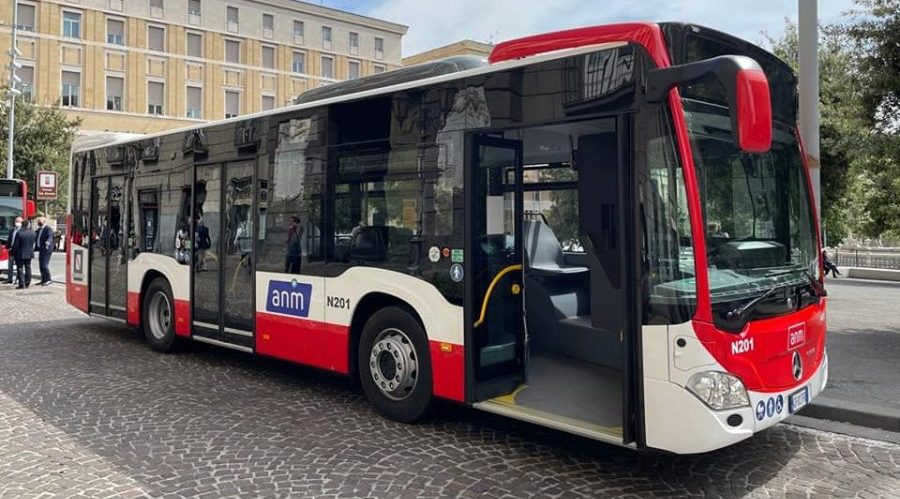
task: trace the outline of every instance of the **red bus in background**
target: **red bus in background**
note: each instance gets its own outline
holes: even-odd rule
[[[758,46],[701,26],[673,23],[630,23],[546,33],[497,44],[488,60],[456,57],[311,89],[297,97],[293,106],[164,133],[75,147],[72,158],[67,300],[81,311],[142,328],[149,346],[165,353],[180,342],[196,341],[313,366],[356,378],[380,414],[405,423],[422,417],[436,397],[625,447],[696,453],[731,445],[783,420],[819,394],[826,385],[825,301],[816,215],[797,132],[796,79],[789,66]]]
[[[10,267],[8,241],[14,227],[14,222],[17,217],[29,218],[35,216],[35,202],[27,199],[28,185],[23,179],[0,179],[0,272],[7,272]]]

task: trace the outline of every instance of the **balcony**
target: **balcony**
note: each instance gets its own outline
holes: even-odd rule
[[[303,45],[304,43],[304,35],[302,34],[295,33],[293,37],[293,43],[296,45]]]
[[[189,24],[194,25],[201,25],[201,15],[200,11],[196,10],[189,10],[188,14],[189,20]]]
[[[272,27],[265,27],[263,31],[263,34],[264,38],[269,39],[273,39],[274,35],[274,31]]]
[[[151,6],[150,9],[150,16],[154,18],[161,19],[163,18],[163,8],[158,6]]]
[[[228,20],[227,23],[227,31],[231,33],[238,33],[239,31],[239,25],[238,21],[232,20]]]

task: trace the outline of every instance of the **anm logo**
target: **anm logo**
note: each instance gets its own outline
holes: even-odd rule
[[[300,317],[308,317],[311,295],[312,285],[308,283],[300,283],[295,279],[289,282],[274,280],[269,281],[266,304],[266,311],[295,316]]]

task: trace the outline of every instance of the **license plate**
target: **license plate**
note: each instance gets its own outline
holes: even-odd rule
[[[789,405],[789,412],[792,414],[796,412],[808,403],[809,401],[808,387],[803,387],[803,388],[793,393],[788,397]]]

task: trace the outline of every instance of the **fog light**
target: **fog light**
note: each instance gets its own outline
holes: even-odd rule
[[[687,383],[687,389],[712,409],[719,410],[729,409],[742,406],[749,406],[749,399],[743,383],[736,377],[727,373],[712,371],[707,371],[694,374]]]
[[[737,414],[731,414],[727,419],[727,423],[732,427],[736,427],[740,426],[743,422],[743,419],[741,415]]]

